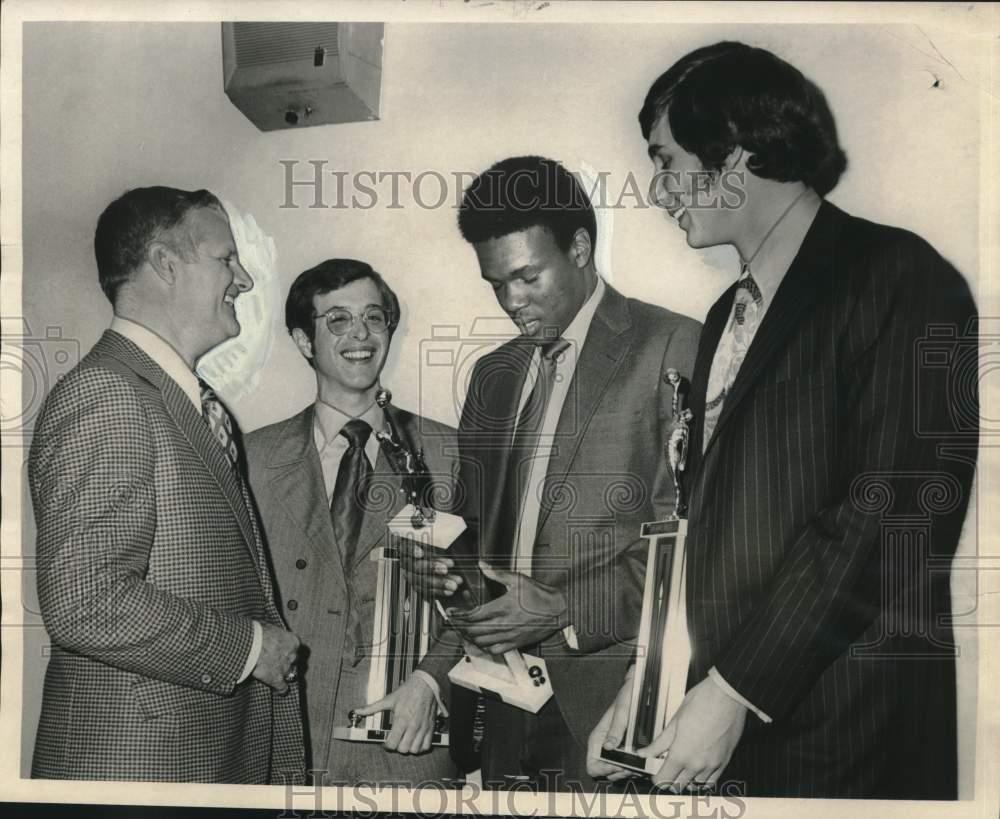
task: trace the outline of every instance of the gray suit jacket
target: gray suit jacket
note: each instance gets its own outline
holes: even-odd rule
[[[109,330],[83,361],[51,390],[40,415],[30,453],[29,478],[38,529],[38,592],[52,651],[46,675],[32,775],[43,778],[259,783],[280,782],[283,770],[301,776],[303,765],[301,717],[295,695],[281,697],[253,677],[237,685],[252,643],[252,619],[282,626],[248,492],[197,410],[178,385],[130,341]]]
[[[385,544],[386,524],[406,503],[401,482],[381,452],[375,466],[367,510],[352,564],[345,564],[345,549],[335,538],[319,457],[313,439],[314,409],[311,405],[293,417],[247,435],[249,474],[269,544],[284,615],[304,646],[303,692],[307,717],[307,737],[313,769],[325,771],[328,783],[368,779],[417,781],[449,775],[451,768],[444,748],[415,758],[386,751],[379,744],[355,743],[332,739],[333,728],[348,725],[348,711],[366,703],[366,686],[371,654],[384,648],[372,645],[377,564],[371,559],[372,550]],[[454,429],[389,405],[386,410],[400,434],[412,448],[422,447],[437,490],[435,497],[443,509],[454,492],[457,447]]]
[[[559,631],[540,646],[551,673],[554,697],[583,754],[589,733],[619,690],[637,635],[647,548],[638,531],[643,522],[664,518],[672,510],[672,487],[663,449],[669,431],[672,390],[664,375],[672,367],[690,379],[701,325],[689,318],[621,295],[609,285],[593,319],[556,430],[556,448],[549,463],[534,551],[533,577],[565,592],[580,649],[570,649]],[[512,544],[498,542],[498,523],[519,400],[532,352],[516,339],[478,360],[472,375],[459,429],[464,516],[478,531],[478,555],[506,569]],[[449,662],[446,650],[425,666],[443,679]]]

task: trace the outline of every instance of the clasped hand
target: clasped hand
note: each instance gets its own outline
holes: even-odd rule
[[[707,788],[715,787],[734,751],[744,729],[747,708],[727,694],[713,680],[706,678],[688,692],[676,713],[648,747],[636,751],[642,757],[664,757],[664,762],[652,779],[655,785],[681,791],[690,785]],[[602,748],[619,748],[626,731],[631,700],[633,666],[615,700],[592,731],[588,744],[587,770],[590,775],[615,780],[633,775],[629,770],[603,760],[599,755]]]
[[[289,680],[294,679],[293,671],[297,662],[300,640],[295,634],[283,628],[267,623],[261,623],[262,629],[261,650],[251,675],[283,695],[287,692]]]
[[[460,575],[451,573],[455,562],[451,559],[432,552],[429,556],[422,547],[412,540],[400,539],[399,544],[400,564],[410,583],[423,593],[436,597],[451,598],[464,582]]]
[[[452,625],[468,640],[481,649],[495,655],[503,654],[511,650],[539,643],[568,624],[568,611],[564,594],[557,589],[519,573],[492,568],[480,561],[480,569],[486,577],[506,587],[506,593],[496,599],[468,610],[450,609],[449,615]]]

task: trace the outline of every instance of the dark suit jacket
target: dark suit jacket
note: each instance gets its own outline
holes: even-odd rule
[[[41,412],[30,453],[29,477],[38,529],[38,588],[42,614],[52,642],[31,775],[44,778],[260,783],[281,782],[281,770],[303,774],[302,726],[296,696],[281,697],[253,677],[237,685],[251,648],[254,620],[282,626],[249,496],[199,412],[178,385],[129,340],[109,330],[82,362],[53,388]]]
[[[622,295],[608,285],[585,340],[555,434],[556,449],[549,463],[534,552],[533,577],[566,593],[580,650],[569,649],[560,630],[540,647],[549,667],[556,701],[583,754],[590,731],[616,694],[633,650],[641,606],[647,543],[638,537],[641,523],[665,517],[672,510],[673,492],[663,450],[671,418],[671,389],[664,372],[671,367],[690,378],[700,327],[694,320]],[[466,498],[465,517],[479,531],[479,554],[503,568],[509,567],[510,545],[497,542],[498,520],[519,401],[531,356],[531,348],[515,339],[477,361],[470,382],[459,430],[462,488]]]
[[[759,328],[702,457],[702,436],[707,375],[732,303],[733,287],[711,308],[704,327],[692,389],[692,407],[696,417],[689,538],[688,613],[694,648],[689,684],[699,682],[714,664],[733,687],[775,720],[766,726],[753,715],[723,779],[744,782],[747,795],[954,798],[956,786],[955,687],[948,574],[968,500],[976,453],[977,394],[976,341],[961,341],[976,310],[965,281],[927,243],[911,233],[854,218],[824,202]]]
[[[333,740],[332,729],[347,726],[349,711],[368,702],[367,685],[371,654],[386,647],[373,645],[377,564],[371,558],[372,550],[385,545],[387,524],[407,502],[401,480],[380,451],[368,496],[372,504],[363,517],[361,534],[351,566],[345,563],[345,548],[335,538],[319,456],[314,441],[314,404],[292,417],[255,431],[246,437],[250,477],[266,533],[285,616],[305,647],[304,694],[312,768],[326,772],[327,782],[390,781],[415,783],[452,774],[446,749],[436,749],[420,757],[387,752],[381,745]],[[453,497],[457,458],[455,429],[389,405],[385,410],[412,452],[421,447],[434,482],[433,500],[443,510]]]

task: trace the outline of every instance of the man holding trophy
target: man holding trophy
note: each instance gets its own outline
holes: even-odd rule
[[[852,217],[825,200],[847,165],[824,94],[792,66],[764,50],[724,41],[684,56],[651,86],[638,119],[656,170],[654,189],[693,249],[731,244],[742,261],[739,278],[712,307],[706,318],[690,393],[693,416],[686,483],[690,494],[685,580],[691,660],[686,697],[657,733],[636,750],[656,761],[654,783],[676,788],[717,786],[749,796],[950,799],[956,798],[955,651],[951,633],[948,565],[958,543],[976,460],[978,405],[974,379],[963,396],[921,384],[921,340],[929,337],[960,339],[973,330],[976,307],[961,274],[915,234]],[[590,773],[620,778],[627,769],[611,759],[630,726],[636,666],[591,737]],[[725,192],[740,193],[727,207]]]
[[[520,334],[478,360],[470,380],[459,430],[466,521],[477,534],[483,578],[475,608],[451,607],[451,623],[470,645],[498,657],[515,648],[545,660],[554,694],[536,713],[488,696],[482,716],[482,776],[485,787],[534,786],[548,791],[595,787],[586,770],[586,740],[597,716],[614,695],[635,646],[646,554],[640,524],[672,512],[673,482],[660,452],[670,433],[672,392],[668,372],[690,375],[700,326],[690,319],[621,295],[600,277],[595,267],[596,221],[592,205],[576,179],[560,163],[539,157],[517,157],[498,162],[469,185],[459,211],[459,229],[475,251],[481,275]],[[450,557],[417,559],[412,570],[444,598],[462,581]],[[444,682],[454,660],[433,655],[422,666]]]
[[[434,678],[412,671],[434,636],[433,607],[399,576],[389,524],[401,519],[408,530],[426,528],[434,519],[433,500],[447,501],[453,494],[455,436],[454,429],[395,407],[379,380],[400,315],[399,300],[380,275],[363,261],[332,258],[301,274],[292,285],[286,304],[286,324],[298,348],[316,372],[317,401],[292,418],[256,431],[247,437],[249,473],[270,546],[283,612],[303,642],[302,678],[308,750],[316,784],[351,784],[366,780],[413,785],[450,776],[453,768],[441,741],[443,712]]]

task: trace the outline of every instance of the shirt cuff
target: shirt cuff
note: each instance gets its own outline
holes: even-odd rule
[[[579,645],[575,628],[571,623],[563,629],[564,638],[569,648],[575,650],[579,650]]]
[[[241,683],[249,677],[256,666],[261,652],[262,647],[263,633],[261,624],[257,621],[253,621],[253,639],[248,657],[242,673],[237,682],[237,684]]]
[[[430,673],[420,669],[415,669],[412,673],[412,677],[417,677],[425,682],[430,688],[436,700],[439,711],[445,716],[449,716],[449,713],[442,699],[439,685],[436,679]]]
[[[741,704],[752,712],[765,723],[772,723],[772,718],[748,701],[731,686],[713,666],[709,671],[708,675],[728,696]]]

